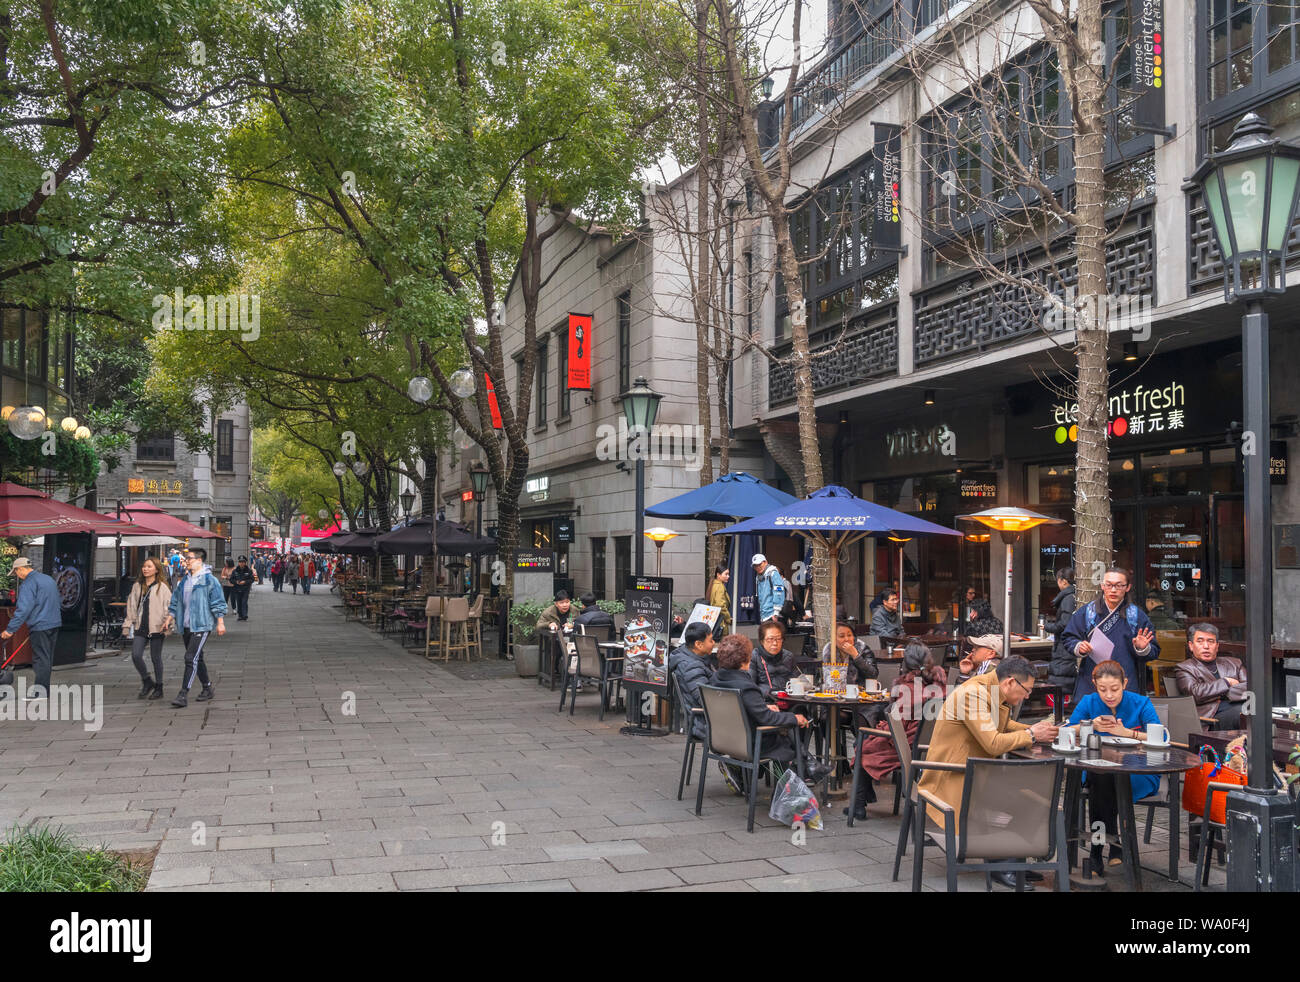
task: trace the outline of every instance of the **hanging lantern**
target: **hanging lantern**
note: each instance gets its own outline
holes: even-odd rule
[[[474,376],[468,368],[461,368],[451,375],[449,382],[451,392],[458,398],[465,399],[471,397],[474,393]]]
[[[62,420],[60,425],[62,430],[69,433],[74,433],[78,426],[78,422],[73,416],[67,416]]]
[[[343,477],[347,471],[347,466],[344,462],[340,461],[331,466],[333,473],[338,477]]]
[[[473,441],[465,431],[459,425],[455,427],[453,434],[453,441],[458,448],[464,451],[470,449],[473,445]]]
[[[358,460],[351,466],[354,473],[358,478],[362,478],[367,474],[369,469],[367,464],[363,460]]]
[[[423,376],[415,376],[408,384],[408,394],[411,399],[420,403],[426,403],[432,398],[434,390],[431,380]]]
[[[74,433],[75,439],[84,441],[91,437],[91,432],[89,428],[83,425],[77,427]]]

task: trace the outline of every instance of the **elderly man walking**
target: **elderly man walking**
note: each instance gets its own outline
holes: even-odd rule
[[[35,571],[29,559],[21,557],[13,562],[12,570],[19,580],[16,605],[6,630],[0,634],[0,639],[9,640],[25,623],[28,627],[32,653],[32,666],[34,674],[34,688],[28,691],[26,698],[30,700],[48,696],[55,640],[62,621],[59,593],[54,580],[46,574]]]

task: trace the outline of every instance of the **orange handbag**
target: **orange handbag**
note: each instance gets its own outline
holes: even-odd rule
[[[1203,816],[1205,806],[1207,787],[1211,781],[1244,786],[1247,782],[1246,775],[1230,769],[1224,769],[1214,748],[1204,745],[1200,751],[1202,761],[1199,767],[1185,773],[1182,800],[1183,807],[1189,814]],[[1226,823],[1226,792],[1216,790],[1211,799],[1209,821],[1221,825]],[[1205,759],[1207,752],[1213,757],[1213,763]]]

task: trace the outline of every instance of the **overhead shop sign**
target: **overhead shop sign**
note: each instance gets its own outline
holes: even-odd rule
[[[591,390],[592,315],[586,315],[569,313],[568,359],[568,370],[567,387],[571,390]]]
[[[876,248],[901,249],[901,127],[890,124],[874,123],[876,179],[873,213],[872,246]]]
[[[1133,84],[1137,97],[1134,109],[1134,118],[1137,125],[1145,129],[1162,130],[1166,127],[1165,115],[1164,83],[1166,66],[1163,15],[1163,0],[1130,0],[1130,22],[1133,26]]]

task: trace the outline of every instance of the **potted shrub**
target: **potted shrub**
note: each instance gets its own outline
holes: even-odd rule
[[[536,625],[538,619],[548,605],[535,601],[511,604],[509,618],[512,629],[512,648],[518,677],[532,677],[538,674],[540,661],[539,646]]]

